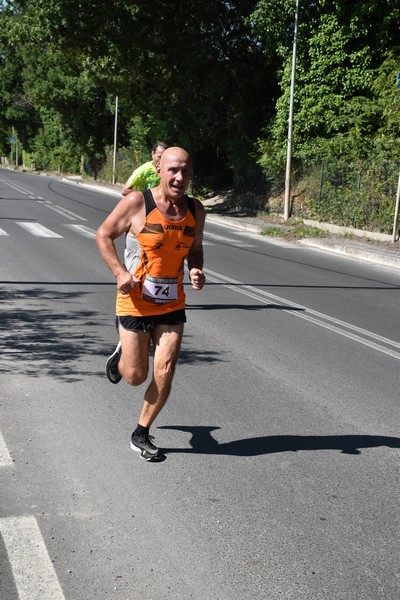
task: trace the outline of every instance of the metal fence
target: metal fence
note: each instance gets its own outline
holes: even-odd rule
[[[304,163],[300,165],[299,185],[301,192],[293,204],[293,212],[317,220],[334,223],[339,225],[388,233],[392,231],[395,208],[397,187],[400,165],[394,162],[375,162],[361,161],[353,163],[347,163],[337,160],[326,160],[319,163]]]

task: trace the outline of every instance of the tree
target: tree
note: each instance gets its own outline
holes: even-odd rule
[[[299,157],[319,157],[340,152],[346,154],[347,159],[370,152],[364,140],[375,136],[381,129],[382,120],[388,112],[378,98],[380,93],[374,82],[385,72],[387,78],[385,88],[393,83],[394,71],[388,72],[386,58],[389,52],[394,57],[399,55],[395,45],[399,38],[400,9],[380,0],[349,3],[342,1],[329,2],[320,0],[301,3],[299,24],[293,140],[294,154]],[[255,16],[258,32],[267,31],[268,42],[272,41],[268,32],[273,31],[278,43],[278,54],[283,57],[280,83],[283,92],[276,104],[276,115],[272,123],[268,123],[266,131],[269,139],[263,147],[267,154],[270,147],[280,148],[279,155],[282,160],[287,134],[287,122],[291,68],[291,51],[290,36],[285,33],[291,30],[288,23],[284,29],[285,34],[278,35],[275,21],[269,12],[271,1],[260,2]],[[286,20],[289,6],[295,3],[286,1],[279,3]]]
[[[114,1],[111,20],[108,3],[96,1],[77,3],[70,0],[25,0],[13,3],[13,10],[8,13],[7,32],[27,67],[22,72],[22,86],[39,102],[60,112],[63,122],[69,117],[78,120],[77,134],[84,132],[76,103],[83,100],[82,113],[87,99],[82,97],[82,78],[85,89],[102,90],[106,98],[118,94],[123,115],[121,126],[125,132],[132,116],[147,119],[165,132],[171,142],[184,145],[202,160],[204,173],[225,174],[230,171],[242,176],[254,161],[251,154],[263,123],[272,109],[271,94],[276,82],[268,76],[269,61],[262,52],[252,33],[247,19],[256,4],[248,0],[206,2],[202,0],[192,1],[189,14],[186,5],[175,1],[151,3],[141,0],[133,4],[125,0]],[[42,92],[31,74],[37,69],[43,77]],[[56,84],[61,90],[48,92]],[[98,135],[100,146],[105,136]],[[66,92],[76,90],[76,97]]]

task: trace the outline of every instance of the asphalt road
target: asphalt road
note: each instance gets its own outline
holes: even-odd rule
[[[115,285],[95,246],[94,233],[119,197],[49,178],[0,170],[1,404],[0,447],[0,600],[380,600],[399,599],[399,461],[400,271],[365,264],[213,223],[206,224],[205,247],[207,286],[199,293],[187,286],[188,322],[171,398],[152,430],[167,459],[157,464],[146,463],[130,450],[129,439],[139,413],[143,389],[111,385],[104,376],[104,362],[118,341],[113,322]]]

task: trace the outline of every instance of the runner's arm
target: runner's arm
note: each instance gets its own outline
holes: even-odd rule
[[[133,288],[136,283],[136,279],[126,269],[118,255],[114,241],[122,235],[131,229],[144,210],[144,204],[143,195],[139,192],[133,192],[121,200],[99,228],[96,233],[96,241],[100,254],[116,279],[118,288],[122,292]]]
[[[205,220],[205,212],[203,206],[199,200],[195,200],[196,222],[195,238],[187,257],[187,262],[189,271],[189,275],[192,285],[196,289],[202,289],[205,283],[205,275],[202,269],[204,260],[203,249],[203,235]]]

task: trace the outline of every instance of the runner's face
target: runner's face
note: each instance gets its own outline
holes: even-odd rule
[[[152,161],[154,166],[157,166],[159,163],[162,155],[165,149],[163,147],[159,146],[158,146],[156,150],[152,154]]]
[[[166,196],[172,200],[181,198],[184,194],[190,183],[192,172],[192,167],[190,157],[185,153],[178,153],[174,154],[168,154],[166,158],[165,154],[163,160],[159,166],[158,169],[161,180],[161,187]]]

